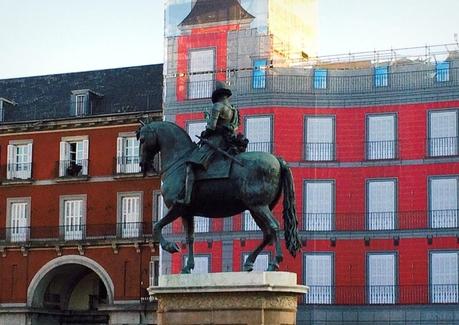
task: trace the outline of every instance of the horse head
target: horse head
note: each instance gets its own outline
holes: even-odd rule
[[[151,124],[146,124],[142,121],[140,121],[141,125],[136,132],[136,137],[140,144],[139,152],[140,154],[140,160],[139,164],[142,172],[145,176],[149,171],[155,172],[155,169],[153,163],[155,155],[159,152],[160,148],[159,146],[157,133],[155,131],[151,126]]]

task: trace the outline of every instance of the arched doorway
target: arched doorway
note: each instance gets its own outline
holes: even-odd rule
[[[32,318],[32,325],[49,324],[63,325],[68,324],[101,324],[108,323],[108,316],[103,307],[113,303],[113,284],[107,272],[96,262],[88,258],[76,255],[70,255],[57,258],[49,262],[40,269],[31,281],[28,290],[28,305],[37,311]]]

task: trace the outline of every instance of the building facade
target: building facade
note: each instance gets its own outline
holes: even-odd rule
[[[459,52],[457,47],[425,48],[362,54],[341,60],[337,57],[318,59],[307,55],[291,56],[278,48],[275,41],[296,30],[292,27],[265,31],[253,22],[263,13],[243,1],[226,1],[218,7],[208,1],[166,2],[166,17],[175,16],[175,26],[165,25],[166,59],[164,65],[164,116],[185,128],[193,138],[205,128],[204,112],[211,108],[210,97],[216,79],[227,82],[233,90],[232,103],[239,107],[242,119],[239,131],[245,134],[250,141],[248,150],[270,152],[285,159],[294,174],[302,252],[294,259],[286,254],[281,269],[298,273],[298,282],[310,286],[310,292],[301,299],[298,317],[299,324],[360,323],[379,321],[399,323],[453,323],[459,321],[459,236],[458,220],[459,184]],[[196,272],[241,271],[244,259],[258,244],[262,237],[248,211],[227,220],[196,218]],[[170,239],[182,242],[183,253],[172,255],[162,253],[162,272],[179,273],[185,261],[186,248],[180,222],[175,222],[168,230]],[[256,270],[266,269],[268,257],[274,253],[271,246],[257,258]],[[274,213],[281,224],[281,206],[276,206]],[[271,22],[269,14],[264,25],[269,26]]]
[[[150,324],[155,322],[152,303],[148,299],[147,287],[155,283],[159,271],[158,248],[152,237],[152,224],[158,216],[160,205],[158,174],[143,177],[139,168],[139,146],[135,134],[140,118],[161,119],[162,65],[136,67],[15,79],[0,80],[0,252],[0,324]]]

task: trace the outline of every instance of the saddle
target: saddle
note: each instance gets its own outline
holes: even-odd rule
[[[218,154],[211,162],[207,170],[199,168],[195,169],[195,181],[201,180],[218,179],[222,179],[229,178],[233,162],[233,161],[228,158],[224,157]]]

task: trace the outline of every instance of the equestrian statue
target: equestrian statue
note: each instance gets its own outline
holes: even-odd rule
[[[158,239],[162,248],[171,254],[179,251],[178,245],[165,239],[162,234],[162,229],[180,216],[186,233],[188,248],[188,259],[181,273],[190,273],[194,266],[193,244],[194,240],[194,216],[201,216],[211,218],[225,218],[249,210],[255,222],[263,233],[263,240],[248,257],[243,266],[243,271],[252,271],[254,263],[259,253],[269,244],[274,243],[275,255],[269,262],[268,271],[277,271],[283,258],[280,242],[281,231],[279,223],[273,215],[272,210],[283,193],[283,207],[284,235],[287,249],[293,257],[301,246],[298,234],[294,191],[292,174],[285,161],[265,152],[245,152],[249,141],[241,134],[236,134],[239,123],[239,111],[228,102],[232,92],[224,83],[217,81],[216,88],[212,94],[212,110],[205,114],[207,125],[196,144],[183,129],[171,122],[152,122],[142,125],[137,132],[137,137],[140,143],[140,166],[145,176],[152,169],[154,156],[160,152],[161,165],[162,195],[168,211],[154,226],[154,238]]]

